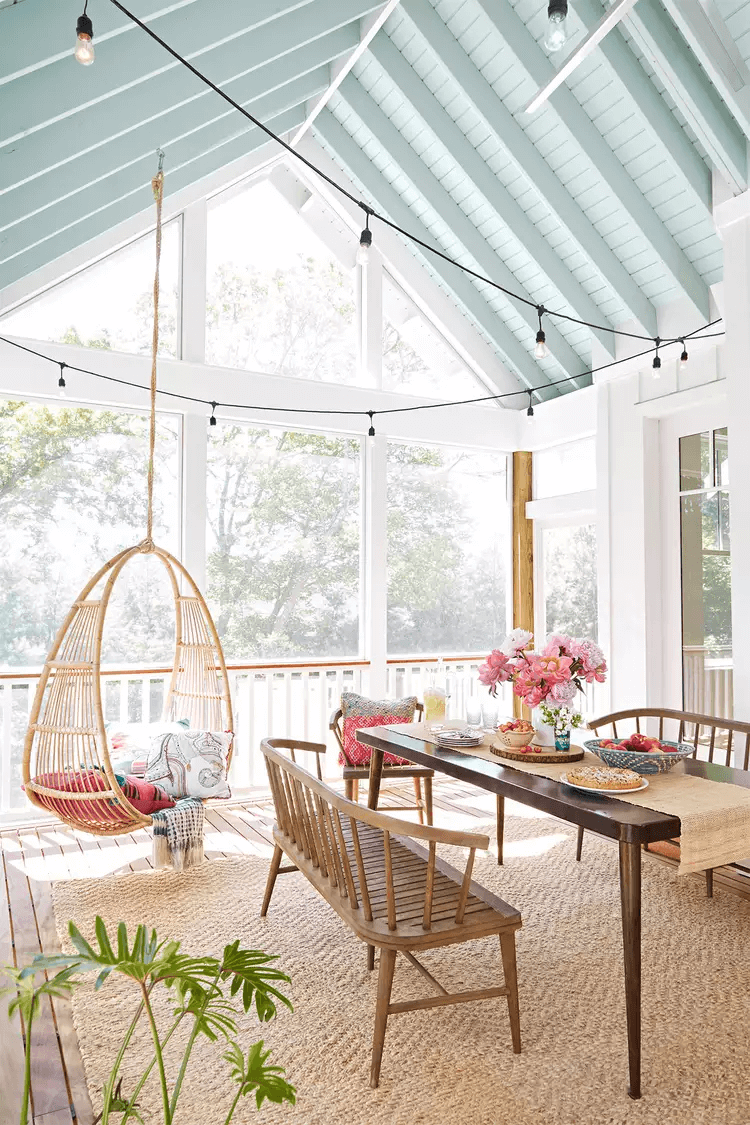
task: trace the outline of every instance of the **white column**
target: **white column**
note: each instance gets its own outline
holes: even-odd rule
[[[371,249],[367,266],[359,267],[361,277],[360,293],[361,355],[360,359],[363,371],[371,380],[374,387],[380,388],[382,384],[382,338],[383,332],[382,289],[383,269],[381,256],[376,250]]]
[[[182,467],[182,532],[183,562],[200,589],[205,594],[206,580],[207,449],[207,419],[200,414],[187,413],[183,416]]]
[[[750,380],[748,373],[750,354],[750,191],[719,205],[715,210],[716,223],[724,244],[724,326],[726,333],[723,350],[723,362],[727,379],[731,535],[732,619],[734,672],[734,716],[739,719],[750,718],[750,646],[745,642],[750,633],[750,458],[748,430],[750,423]]]
[[[181,311],[182,345],[181,358],[192,363],[205,363],[207,264],[207,204],[204,198],[185,208],[182,221],[183,248],[182,261],[182,306]]]
[[[382,434],[366,441],[365,544],[364,590],[365,594],[364,618],[365,656],[370,660],[369,691],[374,698],[381,698],[386,694],[387,621],[387,440]]]

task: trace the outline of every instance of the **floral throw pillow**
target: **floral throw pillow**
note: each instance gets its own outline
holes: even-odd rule
[[[339,765],[369,766],[371,754],[370,748],[358,742],[356,738],[356,730],[378,726],[413,722],[417,704],[417,696],[412,696],[397,700],[372,700],[354,693],[344,692],[341,699],[344,753],[339,754]],[[399,765],[410,764],[405,760],[387,752],[384,756],[384,765]]]
[[[152,741],[146,773],[146,781],[155,783],[170,796],[176,799],[187,797],[206,798],[230,798],[231,792],[226,780],[228,754],[233,738],[232,732],[213,732],[190,730],[180,733],[168,733],[155,736]]]

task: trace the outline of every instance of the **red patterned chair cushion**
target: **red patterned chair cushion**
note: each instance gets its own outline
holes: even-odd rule
[[[110,785],[105,775],[101,770],[82,769],[75,771],[65,771],[46,774],[33,778],[36,784],[59,792],[82,793],[96,793],[110,790]],[[117,779],[125,796],[138,811],[146,815],[163,808],[170,807],[175,803],[159,787],[134,777],[121,778],[118,774]],[[78,813],[90,822],[108,823],[111,818],[106,806],[112,803],[112,798],[101,798],[83,802],[77,802],[66,809],[67,802],[40,795],[39,799],[54,812],[64,816],[66,811]]]
[[[356,730],[392,724],[413,722],[418,698],[414,696],[398,700],[371,700],[353,693],[343,693],[341,702],[343,725],[343,735],[344,753],[339,754],[339,765],[370,766],[371,750],[356,740]],[[408,761],[386,752],[384,756],[384,765],[409,765]]]

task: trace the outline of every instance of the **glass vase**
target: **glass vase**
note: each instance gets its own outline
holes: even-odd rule
[[[570,743],[571,733],[570,728],[565,732],[555,734],[555,747],[558,752],[569,752],[570,748]]]

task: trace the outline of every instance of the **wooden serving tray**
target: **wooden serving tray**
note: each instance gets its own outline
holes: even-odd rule
[[[584,748],[571,745],[569,752],[560,752],[552,748],[545,748],[541,752],[520,750],[493,743],[490,747],[491,752],[496,755],[514,761],[523,761],[543,764],[550,763],[563,763],[579,761],[584,757]]]

